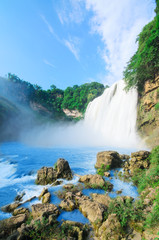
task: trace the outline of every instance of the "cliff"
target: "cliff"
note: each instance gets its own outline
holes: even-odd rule
[[[142,94],[139,96],[138,107],[137,122],[137,126],[139,133],[149,147],[151,148],[156,146],[159,145],[159,76],[153,81],[146,81],[144,86],[144,90]]]

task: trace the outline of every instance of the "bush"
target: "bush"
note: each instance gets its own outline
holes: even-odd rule
[[[106,165],[106,167],[103,163],[101,166],[101,168],[97,169],[97,173],[102,176],[104,176],[104,172],[108,171],[109,169],[110,171],[110,165]]]

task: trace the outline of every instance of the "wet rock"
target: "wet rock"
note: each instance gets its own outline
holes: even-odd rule
[[[150,154],[150,152],[148,151],[137,151],[139,152],[135,152],[131,154],[131,159],[130,161],[126,161],[124,167],[124,172],[128,174],[130,173],[131,175],[135,174],[135,171],[139,169],[148,169],[150,164],[150,162],[148,158]]]
[[[63,186],[64,189],[69,190],[73,188],[74,186],[74,184],[67,184]]]
[[[38,169],[36,183],[38,184],[45,185],[50,184],[56,181],[58,179],[56,178],[61,178],[69,180],[73,179],[72,178],[72,173],[68,163],[69,162],[64,159],[60,158],[55,165],[55,168],[51,167],[42,167],[39,171]]]
[[[16,229],[20,226],[21,226],[21,224],[25,222],[27,218],[27,215],[25,214],[19,214],[19,215],[11,217],[11,218],[0,221],[0,232],[4,231],[4,233],[9,233]]]
[[[104,176],[106,177],[110,177],[110,172],[104,172]]]
[[[122,190],[118,190],[117,189],[116,194],[121,194],[122,192]]]
[[[103,207],[105,206],[101,204],[92,200],[87,198],[86,200],[81,198],[78,202],[79,206],[79,210],[83,213],[84,216],[88,218],[90,222],[95,224],[99,223],[100,224],[103,220],[103,215],[106,208],[107,207]]]
[[[59,215],[59,211],[57,207],[53,204],[46,203],[44,204],[36,204],[31,206],[33,218],[35,219],[42,216],[43,217],[48,217],[50,215],[58,216]]]
[[[58,178],[63,178],[69,180],[71,180],[73,176],[72,177],[72,173],[70,167],[68,163],[68,161],[64,160],[66,159],[61,158],[59,160],[58,158],[57,164],[56,171],[57,169]]]
[[[43,188],[43,189],[40,195],[39,194],[39,199],[40,201],[42,197],[47,193],[48,193],[48,189],[47,188]]]
[[[122,160],[129,160],[130,158],[130,156],[126,154],[121,154],[119,155]]]
[[[113,189],[113,185],[109,182],[105,181],[101,175],[95,174],[96,175],[88,174],[90,175],[85,175],[80,178],[79,181],[85,184],[87,187],[101,189],[105,189],[109,191],[111,191]]]
[[[94,201],[104,205],[108,207],[111,201],[112,201],[110,197],[107,195],[93,193],[92,195],[91,193],[91,196]]]
[[[50,201],[51,195],[49,191],[48,193],[44,194],[43,198],[42,199],[42,203],[50,203]]]
[[[123,162],[120,157],[119,153],[115,151],[102,151],[104,152],[99,152],[97,155],[97,160],[95,166],[96,168],[100,168],[104,165],[105,166],[110,166],[110,169],[117,168],[117,167],[121,167],[121,166]]]
[[[49,184],[55,181],[56,181],[57,177],[57,172],[51,167],[42,167],[39,171],[38,169],[37,176],[36,184],[45,185]]]
[[[62,225],[63,228],[66,229],[66,231],[65,229],[67,236],[68,234],[69,239],[76,239],[81,240],[86,239],[86,237],[88,234],[88,227],[87,229],[86,225],[83,224],[78,222],[70,221],[66,220],[68,221],[63,222]]]
[[[22,203],[24,204],[28,202],[30,202],[36,198],[36,196],[34,196],[28,199],[24,202]]]
[[[24,214],[29,215],[29,209],[27,208],[22,207],[17,209],[16,208],[13,212],[14,217],[15,216],[20,214]]]
[[[76,207],[75,202],[72,200],[68,199],[66,200],[67,199],[63,200],[59,205],[59,208],[60,206],[63,210],[70,211],[74,210]]]
[[[20,194],[18,194],[15,198],[15,202],[20,201],[18,202],[22,201],[22,199],[25,194],[24,192]]]
[[[60,185],[64,182],[61,180],[57,180],[50,186],[55,186]]]
[[[15,203],[12,203],[8,205],[1,207],[1,210],[4,212],[12,212],[18,207],[22,204],[18,202],[13,202]]]
[[[106,239],[113,240],[120,240],[122,236],[121,232],[122,230],[120,222],[119,222],[117,217],[116,214],[112,214],[110,215],[109,215],[107,220],[105,221],[99,229],[98,234],[100,240]]]

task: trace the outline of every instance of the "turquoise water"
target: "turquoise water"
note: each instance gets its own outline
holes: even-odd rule
[[[0,145],[0,207],[8,204],[14,201],[17,194],[24,192],[25,194],[23,198],[24,201],[34,196],[38,197],[40,194],[44,186],[35,185],[36,174],[39,169],[44,166],[53,166],[58,158],[64,158],[68,161],[73,172],[81,175],[90,174],[94,174],[96,171],[94,167],[96,160],[96,155],[99,151],[108,150],[112,150],[105,147],[89,148],[40,148],[27,146],[17,142],[8,142]],[[114,171],[111,171],[112,180],[110,180],[114,185],[113,192],[108,194],[112,197],[116,196],[115,190],[123,189],[122,195],[127,195],[131,196],[136,197],[138,196],[137,189],[130,183],[125,183],[120,180],[115,178]],[[75,211],[69,212],[63,211],[59,217],[59,220],[63,219],[74,220],[81,222],[89,222],[78,210],[73,210]],[[60,201],[54,193],[56,191],[60,190],[63,186],[59,186],[51,187],[50,185],[47,186],[52,195],[51,202],[57,205]],[[104,193],[104,190],[96,190],[86,189],[82,192],[88,196],[91,192]],[[135,150],[121,149],[112,149],[117,151],[122,154],[128,154]],[[11,214],[4,213],[0,210],[0,219],[9,218]],[[78,177],[74,176],[73,180],[69,181],[64,181],[63,185],[69,182],[74,183],[74,184],[78,183]],[[37,198],[32,201],[24,205],[30,208],[32,204],[40,202]]]

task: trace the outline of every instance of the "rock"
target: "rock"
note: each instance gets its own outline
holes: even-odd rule
[[[55,186],[60,185],[64,182],[61,180],[57,180],[50,186]]]
[[[39,194],[39,199],[40,201],[42,197],[47,193],[48,193],[48,189],[47,188],[43,188],[43,189],[40,195]]]
[[[14,217],[15,216],[20,214],[24,214],[29,215],[29,209],[27,208],[22,207],[17,209],[16,208],[13,212]]]
[[[106,177],[110,177],[110,172],[104,172],[104,176]]]
[[[37,176],[36,184],[45,185],[49,184],[53,182],[57,179],[57,172],[51,167],[42,167],[39,171],[38,169]]]
[[[101,175],[95,174],[96,175],[88,174],[90,175],[85,175],[80,178],[79,181],[83,183],[88,187],[93,188],[105,189],[109,191],[111,191],[113,189],[113,185],[109,182],[105,181]]]
[[[74,186],[74,184],[67,184],[63,186],[64,189],[69,190],[73,188]]]
[[[118,154],[116,151],[102,151],[104,152],[99,152],[97,155],[97,161],[95,165],[96,168],[100,168],[103,166],[101,165],[108,166],[109,164],[110,168],[110,169],[117,168],[117,167],[121,167],[121,166],[123,162],[120,158],[119,152]]]
[[[76,206],[74,201],[69,199],[65,200],[64,200],[59,204],[59,208],[60,206],[63,210],[70,211],[74,210]]]
[[[122,236],[121,232],[122,230],[120,222],[119,222],[116,214],[112,214],[108,216],[108,218],[102,225],[99,229],[98,233],[99,239],[104,240],[102,239],[111,240],[120,240]]]
[[[4,212],[12,212],[18,207],[22,204],[18,202],[14,202],[14,203],[1,207],[1,210]]]
[[[135,170],[136,171],[139,169],[148,169],[150,164],[150,162],[148,158],[150,154],[150,152],[146,151],[137,151],[139,152],[135,152],[131,154],[131,159],[130,161],[126,161],[124,167],[124,171],[125,173],[129,173],[130,171],[131,175],[135,174]]]
[[[81,198],[81,200],[80,198],[78,202],[79,206],[79,209],[85,217],[87,217],[91,223],[98,224],[100,224],[103,220],[103,215],[106,208],[101,204],[92,200],[88,199],[85,199],[87,200]]]
[[[42,167],[39,171],[38,169],[36,183],[38,184],[45,185],[50,184],[56,181],[58,177],[59,178],[63,178],[69,180],[73,179],[72,178],[72,173],[68,163],[69,162],[64,159],[60,158],[55,165],[56,166],[55,169],[52,167]]]
[[[66,159],[61,158],[59,160],[58,158],[57,164],[56,171],[57,169],[58,178],[63,178],[69,180],[73,179],[72,178],[72,173],[70,167],[68,163],[68,161],[64,160]]]
[[[131,158],[136,158],[138,160],[144,160],[149,157],[150,153],[149,151],[137,151],[139,152],[135,152],[131,153]]]
[[[11,218],[0,221],[0,232],[4,231],[6,233],[12,232],[15,228],[16,229],[21,226],[21,224],[25,222],[27,218],[27,215],[25,214],[19,214],[19,215],[11,217]]]
[[[159,226],[157,225],[158,226],[148,229],[145,230],[142,235],[143,237],[143,239],[150,240],[158,240],[159,238],[159,234],[158,236],[159,230]]]
[[[81,240],[86,239],[86,237],[88,234],[88,230],[85,229],[87,229],[84,224],[77,222],[66,220],[68,221],[63,222],[62,224],[62,228],[66,229],[66,234],[65,232],[66,236],[68,233],[68,239],[73,239],[71,240],[76,239]]]
[[[130,237],[132,238],[127,237],[129,238],[127,239],[136,240],[142,240],[142,237],[140,233],[134,230],[131,235]]]
[[[94,201],[104,205],[108,207],[109,203],[112,201],[111,198],[107,195],[93,193],[92,195],[91,193],[91,196]]]
[[[117,189],[116,194],[121,194],[122,192],[122,190],[118,190]]]
[[[122,160],[129,160],[130,158],[130,156],[126,154],[121,154],[119,155]]]
[[[15,198],[15,202],[17,201],[21,202],[19,201],[22,201],[22,199],[25,194],[24,192],[20,194],[18,194]]]
[[[48,217],[50,215],[58,216],[59,215],[59,211],[57,207],[53,204],[46,203],[44,204],[39,204],[41,203],[37,204],[31,206],[32,210],[33,219],[35,219],[42,216],[43,217]]]
[[[42,199],[42,203],[50,203],[50,200],[51,196],[50,192],[49,192],[45,194]]]

